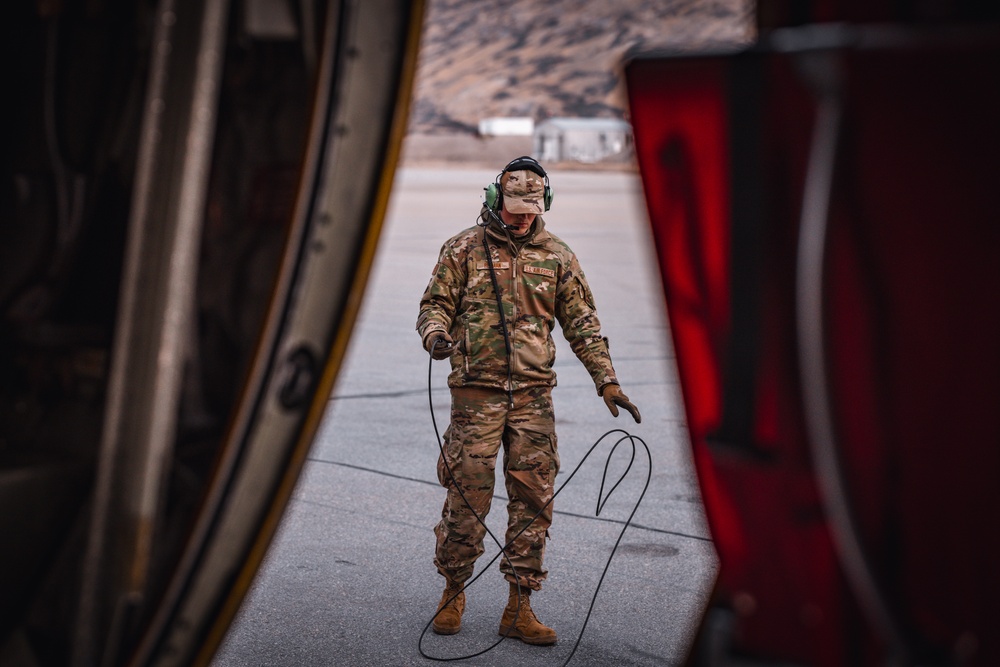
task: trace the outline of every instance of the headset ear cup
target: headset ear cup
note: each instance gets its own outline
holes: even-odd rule
[[[550,209],[554,194],[553,190],[550,187],[546,186],[544,190],[543,199],[544,205],[544,209],[546,212]]]
[[[490,183],[485,189],[486,194],[485,197],[485,205],[491,210],[496,211],[499,209],[500,201],[500,190],[496,183]]]

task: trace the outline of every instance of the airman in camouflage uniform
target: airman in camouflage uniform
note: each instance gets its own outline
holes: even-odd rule
[[[481,224],[463,231],[445,243],[421,301],[417,327],[425,348],[436,358],[450,357],[451,422],[444,436],[444,453],[438,463],[439,482],[449,489],[440,521],[434,530],[437,538],[435,565],[448,582],[433,627],[440,634],[458,633],[464,602],[463,583],[471,577],[476,559],[483,553],[484,526],[480,521],[490,510],[498,451],[503,445],[503,468],[508,498],[507,557],[500,560],[500,569],[511,584],[511,600],[501,623],[501,632],[534,644],[554,644],[555,632],[538,622],[523,595],[539,589],[548,572],[542,566],[545,541],[552,517],[552,505],[539,512],[552,497],[559,464],[551,391],[555,385],[553,327],[558,322],[575,355],[582,361],[614,417],[622,405],[639,422],[639,412],[621,391],[595,309],[592,293],[574,253],[565,243],[547,231],[541,215],[551,198],[544,169],[526,156],[510,162],[501,174],[496,190],[498,202],[481,210]],[[499,288],[504,318],[500,316],[492,272]]]

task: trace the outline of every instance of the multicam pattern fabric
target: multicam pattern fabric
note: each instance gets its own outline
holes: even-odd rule
[[[509,211],[516,214],[527,213],[541,214],[545,211],[544,200],[545,189],[543,177],[529,170],[516,170],[509,172],[505,172],[500,179],[500,184],[503,195],[504,207]]]
[[[572,349],[588,370],[599,392],[606,383],[617,383],[606,340],[602,337],[591,291],[575,256],[567,245],[546,231],[542,218],[536,216],[531,234],[515,246],[501,231],[475,226],[446,241],[420,304],[417,326],[426,350],[428,338],[437,331],[448,332],[456,346],[451,358],[452,414],[438,466],[439,482],[449,489],[440,521],[437,525],[435,563],[440,573],[452,581],[464,582],[472,575],[475,561],[482,554],[485,528],[475,516],[486,517],[493,494],[497,453],[504,448],[503,469],[509,499],[507,541],[513,541],[499,567],[507,579],[538,591],[547,574],[542,565],[545,543],[552,516],[551,505],[535,517],[551,496],[559,463],[550,388],[555,385],[553,327],[558,322]],[[483,240],[488,233],[492,263],[495,270],[512,348],[510,385],[513,407],[508,404],[508,361],[496,297]]]
[[[617,383],[606,340],[602,336],[591,290],[574,253],[565,243],[545,230],[543,218],[536,216],[533,233],[518,247],[511,247],[506,235],[490,226],[468,228],[445,243],[420,304],[417,329],[424,344],[434,331],[448,331],[456,345],[448,382],[451,387],[472,386],[507,389],[507,357],[497,304],[482,236],[487,233],[512,347],[512,389],[556,385],[556,376],[552,368],[556,350],[551,334],[557,320],[571,348],[587,369],[598,389],[610,382]]]
[[[452,389],[451,422],[444,435],[443,456],[438,456],[438,479],[448,490],[441,520],[435,528],[436,542],[435,564],[441,574],[453,581],[464,582],[471,577],[476,559],[482,554],[485,529],[475,514],[484,519],[490,510],[498,452],[503,445],[503,468],[508,498],[508,526],[504,542],[513,542],[500,562],[500,569],[508,580],[538,591],[548,572],[542,568],[546,535],[552,519],[552,505],[539,512],[552,497],[559,462],[550,387],[539,386],[514,392],[514,407],[510,409],[505,391],[472,387]],[[461,498],[459,487],[468,503]]]

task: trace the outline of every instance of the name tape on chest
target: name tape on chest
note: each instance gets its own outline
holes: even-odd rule
[[[494,261],[493,265],[496,270],[506,270],[510,268],[510,263],[506,261],[502,261],[498,262]],[[476,268],[479,270],[489,270],[489,264],[486,260],[482,260],[477,262]]]
[[[547,268],[528,265],[525,265],[522,270],[526,273],[540,275],[552,278],[556,277],[555,276],[555,270]]]

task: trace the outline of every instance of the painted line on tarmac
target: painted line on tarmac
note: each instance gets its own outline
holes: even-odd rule
[[[438,482],[391,473],[358,465],[341,462],[309,457],[308,462],[326,464],[370,473],[382,476],[441,488]],[[709,537],[695,535],[633,523],[629,524],[629,528],[639,529],[660,534],[665,534],[710,543],[714,541]],[[594,521],[623,525],[626,521],[617,519],[605,518],[553,509],[554,514],[567,516]],[[508,499],[502,495],[494,494],[492,498],[506,502]]]

